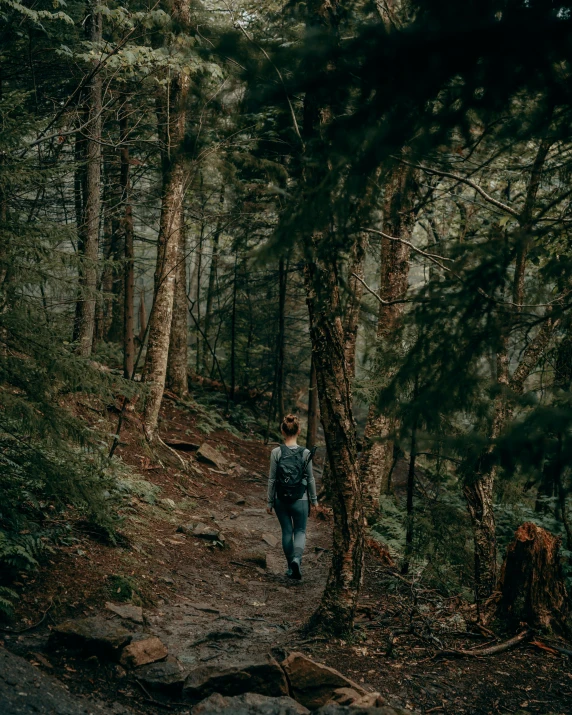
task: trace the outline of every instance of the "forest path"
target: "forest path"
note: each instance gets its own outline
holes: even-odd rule
[[[259,488],[243,491],[246,505],[236,505],[223,501],[195,517],[201,522],[211,524],[221,530],[230,549],[219,553],[216,567],[206,558],[191,563],[181,560],[176,569],[179,583],[176,596],[147,617],[152,629],[167,645],[170,651],[185,667],[231,659],[239,661],[249,655],[258,655],[277,647],[292,647],[299,637],[296,631],[309,617],[319,602],[328,571],[329,528],[324,522],[311,518],[308,524],[306,553],[304,557],[302,581],[294,581],[285,575],[286,563],[282,552],[280,526],[274,514],[268,515],[260,504],[266,501]],[[263,568],[248,560],[265,556],[267,567]],[[196,540],[195,549],[211,549]]]
[[[47,643],[51,628],[67,619],[99,615],[117,619],[105,606],[107,601],[117,601],[142,598],[147,625],[143,629],[158,636],[186,670],[230,660],[242,663],[264,653],[297,650],[338,670],[368,690],[379,691],[394,706],[449,715],[488,715],[492,713],[529,713],[562,715],[570,713],[572,678],[568,659],[526,646],[494,657],[459,660],[434,659],[435,637],[447,647],[471,648],[482,642],[472,633],[463,635],[475,612],[458,596],[447,598],[419,583],[415,588],[377,555],[368,550],[354,641],[306,639],[301,629],[319,602],[329,567],[331,523],[315,516],[310,517],[301,583],[287,579],[276,516],[266,514],[266,474],[271,448],[251,435],[244,439],[222,427],[201,429],[208,415],[165,401],[161,435],[169,442],[208,443],[225,462],[216,468],[180,451],[189,466],[160,464],[142,440],[136,414],[129,417],[118,452],[128,469],[123,483],[127,493],[120,508],[126,544],[114,546],[96,541],[78,528],[66,537],[33,578],[22,575],[17,628],[33,626],[20,635],[1,634],[0,645],[23,657],[47,675],[56,675],[72,694],[96,698],[116,711],[145,715],[170,711],[148,698],[136,681],[117,664],[79,657],[71,652],[50,650]],[[188,530],[196,522],[224,534],[225,548]],[[104,415],[100,419],[92,407],[85,416],[112,433],[114,419]],[[189,713],[189,705],[174,706],[171,699],[170,712]],[[267,562],[264,569],[247,559],[259,556]]]

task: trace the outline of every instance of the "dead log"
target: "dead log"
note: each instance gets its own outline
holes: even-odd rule
[[[561,539],[531,522],[526,522],[517,529],[514,540],[508,547],[505,561],[502,568],[500,583],[501,597],[498,604],[497,615],[510,626],[516,626],[525,623],[532,628],[550,632],[568,633],[567,619],[571,610],[564,582],[559,552]]]

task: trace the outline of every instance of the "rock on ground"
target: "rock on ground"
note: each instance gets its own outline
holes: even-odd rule
[[[288,696],[272,697],[261,695],[257,693],[248,693],[234,697],[225,697],[216,692],[198,704],[193,710],[193,715],[298,715],[308,715],[310,711]]]
[[[247,562],[252,563],[265,569],[267,566],[267,556],[266,552],[262,549],[248,549],[241,552],[239,552],[237,556],[239,561]]]
[[[222,471],[226,469],[228,465],[228,461],[224,458],[222,454],[210,445],[205,442],[200,447],[196,453],[196,456],[199,461],[212,464]]]
[[[191,671],[186,680],[182,691],[186,697],[194,701],[199,701],[214,693],[229,696],[239,695],[249,692],[255,692],[259,694],[276,697],[288,695],[288,686],[284,672],[276,660],[268,655],[249,660],[229,660],[225,663],[202,666]]]
[[[49,643],[50,647],[55,648],[62,646],[81,650],[86,653],[100,655],[115,660],[119,659],[122,648],[130,643],[132,639],[132,633],[116,622],[98,616],[94,617],[67,621],[55,627],[50,636]]]
[[[106,602],[106,609],[114,613],[123,619],[132,621],[139,624],[142,624],[144,620],[142,607],[129,604],[117,604],[110,602]]]
[[[45,674],[22,658],[14,655],[0,647],[0,714],[6,715],[132,715],[131,711],[119,705],[108,707],[79,697],[71,696],[61,683]]]
[[[287,676],[291,688],[292,696],[299,702],[311,709],[316,709],[328,703],[333,697],[335,691],[341,688],[350,688],[361,696],[366,695],[366,691],[362,687],[350,680],[334,669],[314,661],[298,652],[292,652],[281,664]]]
[[[181,694],[184,682],[187,675],[182,666],[174,657],[168,656],[167,660],[146,665],[139,668],[134,671],[134,676],[147,688],[170,695],[177,696]]]
[[[121,665],[131,668],[142,666],[162,660],[166,658],[168,654],[168,650],[161,640],[157,636],[152,636],[131,643],[123,649],[120,660]]]

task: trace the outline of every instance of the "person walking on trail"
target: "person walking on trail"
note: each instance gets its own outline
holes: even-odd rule
[[[267,500],[267,513],[271,514],[274,508],[282,529],[282,546],[288,565],[286,576],[298,580],[302,577],[301,568],[302,558],[306,540],[306,528],[311,504],[317,507],[317,496],[311,461],[314,452],[297,445],[297,439],[300,429],[298,418],[294,415],[287,414],[281,424],[281,432],[285,442],[271,452]]]

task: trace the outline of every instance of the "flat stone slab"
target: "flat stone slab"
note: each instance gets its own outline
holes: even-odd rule
[[[133,715],[132,711],[116,704],[111,709],[100,703],[77,696],[72,696],[62,684],[54,678],[49,676],[23,659],[0,647],[0,714],[5,715],[121,715]]]
[[[57,625],[53,630],[49,639],[49,646],[53,648],[64,647],[81,650],[86,653],[98,655],[118,661],[122,649],[132,641],[133,634],[116,621],[103,619],[100,615],[89,618],[70,620]]]
[[[338,671],[330,667],[312,660],[299,652],[292,652],[281,664],[289,681],[292,695],[296,700],[311,710],[315,710],[332,700],[336,691],[341,688],[349,688],[356,692],[360,697],[367,694],[364,688],[344,676]]]
[[[310,711],[288,696],[272,697],[261,695],[257,693],[248,693],[233,697],[225,697],[217,693],[204,700],[194,707],[192,715],[303,715],[309,715]]]
[[[288,686],[284,672],[276,660],[267,654],[250,660],[244,658],[199,667],[190,672],[185,682],[183,689],[184,696],[193,701],[197,702],[215,693],[227,696],[241,695],[248,692],[252,692],[273,697],[288,696]]]
[[[106,609],[114,613],[124,620],[129,620],[136,623],[141,624],[144,622],[142,607],[129,604],[117,604],[110,602],[106,602]]]

